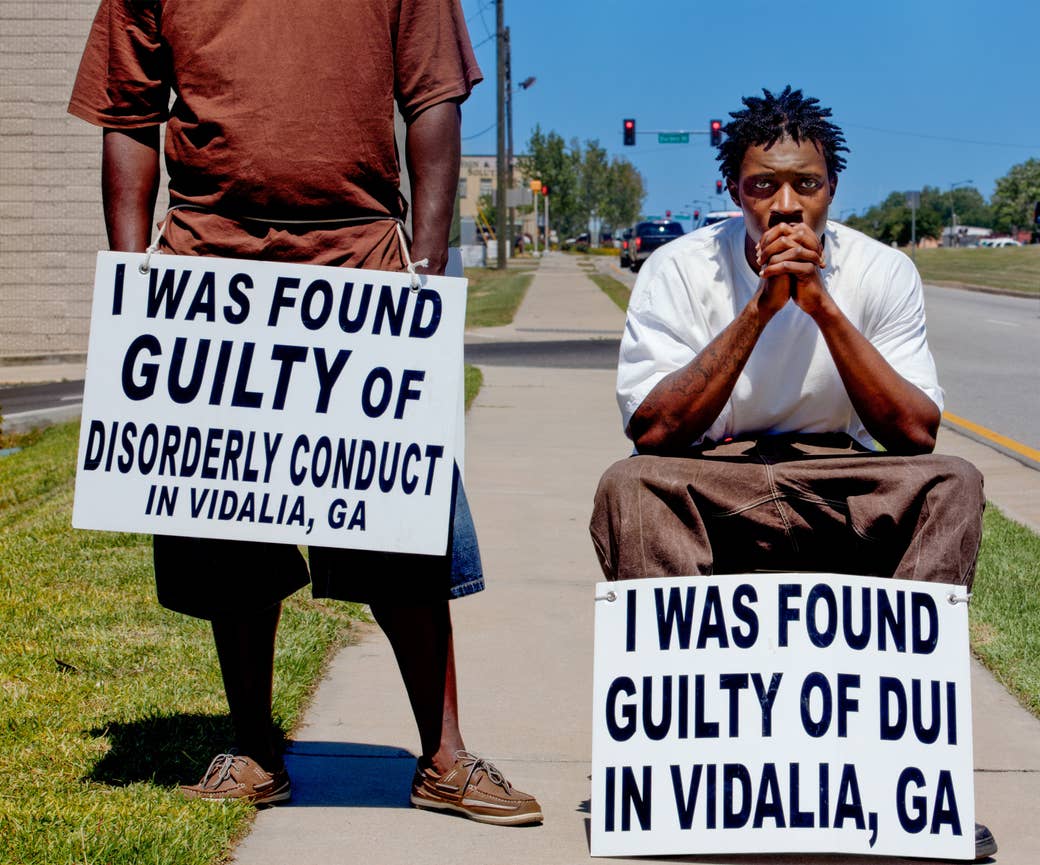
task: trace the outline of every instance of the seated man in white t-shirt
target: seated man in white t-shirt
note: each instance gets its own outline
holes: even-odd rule
[[[618,367],[618,399],[626,432],[639,454],[612,465],[600,481],[590,528],[601,566],[608,579],[746,572],[752,570],[831,571],[972,585],[980,540],[984,502],[981,473],[963,459],[932,455],[944,397],[927,343],[921,279],[907,256],[827,218],[847,149],[841,130],[827,119],[832,112],[788,87],[781,93],[745,98],[745,109],[734,113],[718,156],[730,195],[744,213],[664,245],[645,263],[632,293]],[[977,855],[988,856],[997,849],[988,829],[976,827]]]

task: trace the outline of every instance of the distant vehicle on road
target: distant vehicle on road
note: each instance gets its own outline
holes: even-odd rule
[[[702,228],[725,220],[729,218],[742,216],[742,212],[737,210],[731,211],[711,211],[706,214],[700,225]]]
[[[979,241],[979,247],[991,248],[1010,247],[1018,247],[1024,245],[1016,239],[1008,237],[1001,237],[999,238],[985,238]]]
[[[682,225],[678,222],[667,220],[652,220],[638,223],[634,228],[630,248],[631,269],[637,272],[651,253],[668,242],[682,236],[684,232]]]
[[[623,268],[629,268],[631,265],[630,248],[633,235],[633,228],[625,228],[621,235],[619,249],[619,266]]]

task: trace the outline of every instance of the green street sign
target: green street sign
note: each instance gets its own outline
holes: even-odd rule
[[[658,140],[659,144],[689,144],[689,133],[676,133],[658,133]]]

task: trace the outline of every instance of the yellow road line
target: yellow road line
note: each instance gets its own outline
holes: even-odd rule
[[[1012,439],[948,412],[944,412],[943,418],[955,426],[972,432],[1013,451],[1034,461],[1040,462],[1040,451],[1018,442]]]

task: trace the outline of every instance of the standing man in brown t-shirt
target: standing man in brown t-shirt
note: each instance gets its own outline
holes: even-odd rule
[[[275,0],[228,4],[207,0],[101,0],[68,110],[103,129],[103,200],[110,245],[114,250],[145,251],[159,185],[159,124],[167,123],[165,151],[171,206],[163,221],[160,250],[183,255],[214,255],[401,271],[407,259],[401,227],[405,214],[393,120],[395,101],[407,126],[406,155],[412,187],[412,260],[429,259],[429,272],[443,274],[460,160],[460,104],[481,79],[457,0],[355,0],[345,3],[299,0],[290,8]],[[315,595],[368,603],[395,650],[423,745],[410,795],[416,806],[455,811],[482,822],[516,825],[543,819],[537,800],[517,790],[489,762],[466,752],[458,723],[452,631],[448,600],[483,589],[479,552],[464,492],[457,474],[451,537],[444,557],[312,549],[310,559]],[[155,562],[158,597],[166,607],[211,620],[239,753],[217,755],[200,782],[182,789],[190,797],[272,803],[290,798],[290,779],[271,735],[271,695],[275,637],[282,601],[308,581],[300,550],[288,545],[155,537]]]

